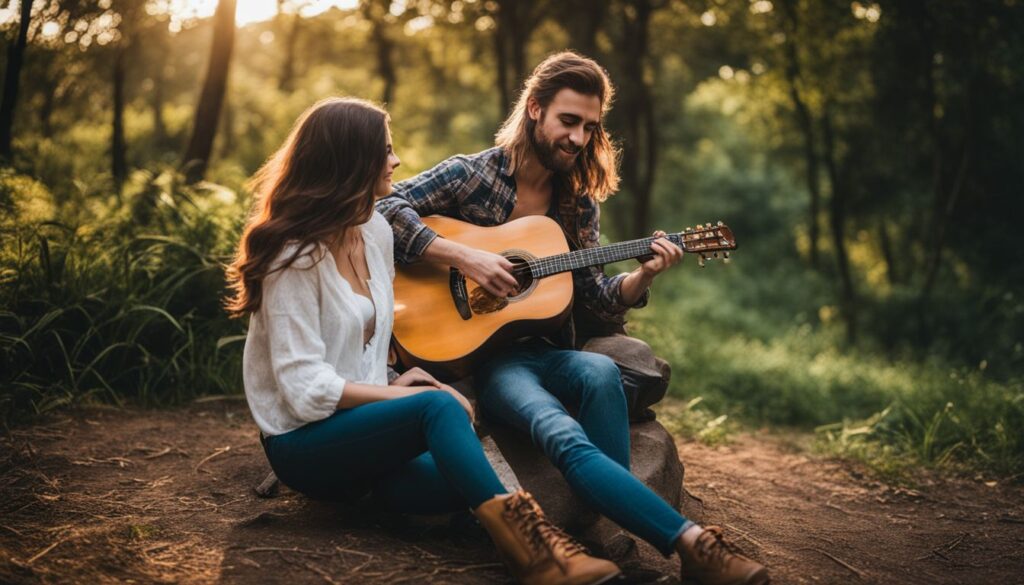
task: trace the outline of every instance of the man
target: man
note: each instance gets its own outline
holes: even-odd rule
[[[529,215],[548,215],[560,223],[573,249],[593,247],[599,242],[599,204],[618,187],[615,150],[601,124],[614,92],[606,73],[593,61],[570,51],[550,56],[533,71],[512,113],[499,130],[494,148],[469,156],[456,156],[395,187],[395,193],[377,204],[394,229],[396,258],[399,262],[428,261],[452,265],[496,296],[515,294],[516,282],[506,258],[440,238],[422,223],[421,216],[443,214],[484,226],[495,225]],[[729,550],[715,527],[704,529],[683,517],[629,473],[629,435],[626,404],[618,368],[607,356],[556,347],[545,340],[527,339],[505,348],[475,371],[479,407],[487,418],[526,431],[563,475],[572,490],[590,506],[667,554],[679,552],[684,576],[708,584],[768,583],[767,571],[761,565]],[[600,267],[575,270],[573,276],[577,300],[610,318],[647,303],[653,278],[679,262],[683,252],[663,237],[652,244],[652,258],[630,273],[607,278]]]

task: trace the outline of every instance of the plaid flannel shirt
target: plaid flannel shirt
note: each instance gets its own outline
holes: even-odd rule
[[[492,226],[505,223],[516,205],[516,183],[509,166],[509,159],[501,148],[495,147],[473,155],[457,155],[410,179],[397,183],[392,194],[377,202],[377,209],[393,225],[396,262],[410,263],[418,260],[428,246],[438,235],[421,221],[420,217],[438,214],[458,219],[482,226]],[[648,303],[650,291],[646,290],[636,304],[630,305],[623,304],[620,288],[626,274],[607,277],[601,265],[573,270],[574,293],[587,307],[608,320],[619,321],[628,309],[643,307]],[[589,196],[576,197],[575,234],[567,234],[571,249],[599,247],[599,205]],[[549,215],[565,227],[557,205],[552,205]]]

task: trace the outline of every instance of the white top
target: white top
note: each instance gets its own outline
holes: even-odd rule
[[[392,282],[394,277],[392,229],[382,215],[375,211],[370,220],[361,226],[370,278],[368,284],[376,311],[374,335],[364,347],[364,322],[358,304],[360,297],[339,273],[333,255],[322,245],[310,255],[302,256],[286,269],[270,275],[263,280],[263,296],[260,309],[252,314],[243,357],[243,375],[246,397],[256,423],[265,435],[282,434],[331,415],[336,409],[346,381],[387,385],[387,356],[393,324],[394,302]],[[296,250],[297,244],[290,244],[282,250],[277,262],[285,261]]]
[[[375,308],[372,300],[360,294],[354,294],[359,316],[363,327],[364,339],[367,332],[370,331],[375,323]],[[366,283],[370,287],[370,278]]]

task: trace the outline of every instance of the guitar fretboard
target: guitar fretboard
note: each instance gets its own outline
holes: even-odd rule
[[[540,278],[585,267],[600,265],[652,255],[651,246],[656,238],[652,236],[645,238],[618,243],[600,247],[583,249],[538,259],[528,263],[532,274],[536,278]],[[664,236],[669,240],[685,250],[682,238],[683,234],[677,233]]]

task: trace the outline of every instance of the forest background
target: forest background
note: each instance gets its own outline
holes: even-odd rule
[[[38,414],[85,403],[166,407],[201,396],[241,393],[240,359],[246,324],[223,314],[224,272],[252,202],[245,182],[284,138],[299,113],[323,96],[353,95],[385,103],[405,179],[451,155],[486,149],[531,67],[551,52],[573,47],[605,65],[619,91],[606,124],[622,148],[622,190],[603,206],[603,238],[614,241],[721,219],[732,227],[740,244],[731,264],[698,269],[692,258],[656,282],[651,307],[631,313],[632,332],[650,342],[673,366],[672,402],[660,414],[679,432],[714,443],[747,426],[799,431],[823,452],[861,460],[881,473],[898,477],[916,466],[931,466],[988,477],[1020,478],[1024,472],[1024,256],[1022,180],[1024,176],[1024,8],[1018,0],[911,0],[868,2],[789,0],[367,0],[331,3],[312,0],[22,0],[0,8],[5,68],[0,127],[0,419],[6,427],[32,422]]]

